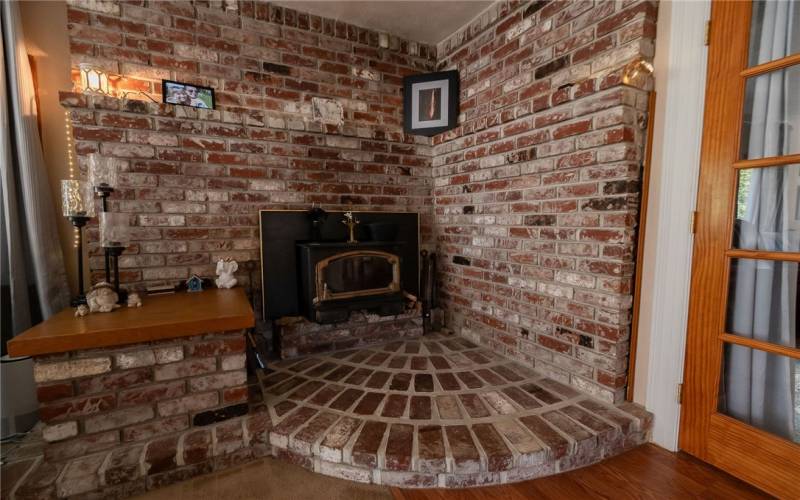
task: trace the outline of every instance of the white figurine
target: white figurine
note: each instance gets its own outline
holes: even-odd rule
[[[216,272],[218,277],[215,281],[218,288],[232,288],[237,284],[237,280],[232,274],[238,270],[238,263],[234,260],[227,259],[227,260],[220,259],[217,263]]]
[[[100,282],[92,287],[92,289],[86,296],[88,308],[90,313],[101,312],[110,312],[119,307],[118,300],[118,295],[111,284],[104,282]]]
[[[127,300],[127,307],[140,307],[142,306],[142,302],[140,297],[137,292],[136,294],[135,292],[129,294]]]

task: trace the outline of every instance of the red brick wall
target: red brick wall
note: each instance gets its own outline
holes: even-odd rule
[[[14,498],[126,498],[201,474],[224,469],[270,454],[268,431],[272,428],[272,419],[261,402],[260,388],[247,385],[244,331],[231,331],[111,348],[102,348],[36,357],[34,367],[43,437],[43,460],[28,459],[29,471],[17,480],[3,476],[3,481],[16,482]]]
[[[180,280],[191,274],[213,275],[213,263],[219,256],[258,261],[257,209],[305,208],[315,201],[333,209],[419,211],[422,215],[423,244],[438,241],[443,302],[453,329],[557,378],[608,400],[622,399],[626,378],[636,222],[647,94],[643,90],[621,84],[622,67],[638,57],[652,58],[656,5],[650,1],[501,2],[435,48],[263,3],[225,1],[211,7],[185,2],[147,2],[105,3],[71,0],[68,14],[73,66],[90,61],[122,76],[118,88],[157,94],[161,77],[215,86],[220,108],[208,111],[123,100],[66,95],[79,156],[98,150],[127,162],[121,190],[114,195],[113,209],[130,213],[136,228],[134,243],[123,257],[124,281],[137,285]],[[462,114],[458,128],[431,140],[402,134],[401,76],[437,67],[461,70]],[[313,97],[334,99],[344,107],[342,125],[324,125],[313,115]],[[90,264],[97,277],[103,262],[95,255]]]
[[[258,261],[258,209],[308,208],[314,201],[332,209],[411,211],[421,213],[423,241],[430,242],[432,213],[429,139],[402,134],[401,89],[403,75],[434,69],[435,48],[261,2],[226,1],[209,8],[207,2],[132,1],[123,3],[70,0],[68,15],[73,67],[89,61],[120,77],[116,84],[120,91],[143,90],[160,101],[160,79],[167,78],[215,87],[218,109],[210,111],[112,99],[84,98],[68,94],[63,101],[70,109],[78,158],[95,151],[126,161],[120,190],[112,197],[112,210],[130,213],[136,227],[134,242],[122,258],[123,281],[132,286],[179,281],[194,273],[213,277],[215,261],[221,257]],[[313,97],[332,98],[343,106],[344,120],[341,125],[322,124],[313,114]],[[98,279],[103,265],[95,247],[90,267]],[[240,281],[248,278],[240,266]]]
[[[34,366],[40,419],[44,422],[43,437],[50,443],[45,452],[48,459],[58,461],[125,444],[147,441],[155,437],[184,430],[194,425],[193,417],[197,414],[248,402],[244,333],[240,331],[205,335],[171,341],[67,353],[37,358]]]
[[[639,187],[647,94],[643,90],[620,85],[623,65],[638,57],[652,58],[656,7],[651,1],[539,2],[503,2],[438,46],[439,68],[460,70],[462,94],[460,127],[435,138],[433,174],[437,233],[440,250],[443,298],[450,325],[472,338],[512,357],[531,363],[540,371],[609,400],[622,400],[626,383]]]

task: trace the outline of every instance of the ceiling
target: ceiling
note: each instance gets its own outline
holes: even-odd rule
[[[436,44],[467,24],[494,2],[479,0],[465,1],[461,0],[395,1],[340,1],[336,0],[324,1],[283,0],[272,3],[328,18],[339,20],[365,28],[386,32],[408,40],[430,44]]]

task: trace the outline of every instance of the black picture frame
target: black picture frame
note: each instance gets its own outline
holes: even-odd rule
[[[451,129],[457,125],[460,98],[459,91],[459,72],[454,70],[408,76],[403,78],[403,95],[404,131],[409,134],[427,136],[432,136]],[[428,116],[423,116],[427,110]],[[447,93],[446,97],[442,94]]]
[[[179,105],[201,109],[216,109],[216,101],[214,89],[211,87],[192,84],[189,83],[163,79],[162,82],[162,102],[166,104]],[[185,89],[192,88],[198,90],[203,90],[209,92],[211,100],[210,107],[208,106],[194,105],[180,102],[170,101],[168,97],[170,93],[169,86],[179,86]]]

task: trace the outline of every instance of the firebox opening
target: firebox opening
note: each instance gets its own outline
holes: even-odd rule
[[[383,242],[372,241],[353,244],[342,242],[297,242],[301,300],[303,307],[303,315],[312,321],[320,323],[332,323],[346,321],[353,310],[367,310],[384,316],[398,314],[404,310],[404,301],[402,275],[402,252],[406,242]]]
[[[327,258],[317,263],[315,273],[317,278],[315,304],[327,300],[343,299],[360,296],[378,295],[400,291],[400,260],[398,256],[384,251],[374,251],[356,250],[335,255]]]

